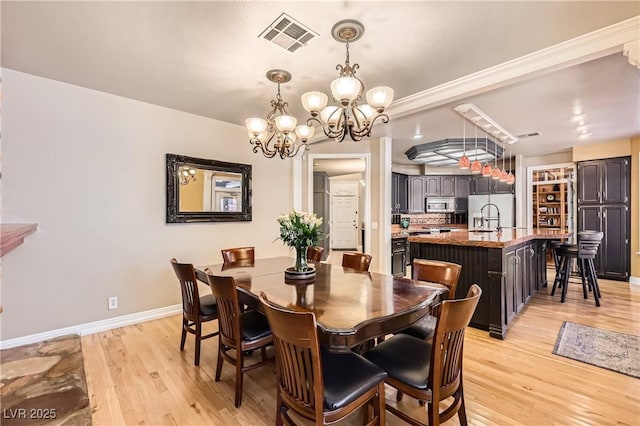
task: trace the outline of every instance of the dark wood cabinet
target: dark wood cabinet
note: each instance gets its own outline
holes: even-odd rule
[[[629,279],[630,243],[628,232],[628,223],[629,211],[627,205],[586,206],[582,205],[578,207],[579,230],[594,230],[603,232],[603,239],[595,263],[598,276],[610,279],[625,280]]]
[[[322,232],[322,238],[318,245],[324,247],[323,260],[325,260],[329,253],[330,249],[330,181],[326,172],[314,172],[313,181],[313,212],[319,217],[323,217]]]
[[[471,186],[472,176],[455,176],[455,198],[467,198],[471,193]]]
[[[493,194],[508,194],[514,192],[514,185],[510,185],[505,182],[500,182],[499,180],[488,177],[477,176],[473,178],[472,187],[472,195],[486,195],[490,193]]]
[[[578,204],[610,204],[627,203],[630,186],[629,171],[629,161],[628,157],[620,157],[611,159],[588,161],[578,163]]]
[[[404,276],[406,272],[407,258],[407,238],[393,238],[392,241],[392,260],[391,264],[392,268],[392,274],[395,276]]]
[[[412,212],[424,212],[425,206],[425,176],[408,176],[408,210]]]
[[[402,174],[398,173],[392,173],[392,210],[394,213],[398,213],[407,211],[408,207],[408,179],[407,175]]]
[[[440,196],[445,197],[456,197],[456,178],[453,176],[440,176]]]
[[[472,190],[473,195],[486,195],[490,193],[491,187],[491,177],[484,177],[478,176],[473,179]]]
[[[429,197],[430,196],[435,196],[437,197],[441,196],[441,176],[424,176],[425,186],[425,196]]]
[[[629,200],[630,186],[630,160],[628,156],[608,159],[578,162],[578,231],[585,230],[591,230],[602,231],[604,235],[595,264],[598,277],[619,280],[628,280],[630,272],[630,243],[628,234],[630,226],[630,204]]]

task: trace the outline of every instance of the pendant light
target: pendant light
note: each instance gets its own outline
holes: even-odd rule
[[[511,144],[509,144],[509,165],[510,171],[509,171],[506,179],[506,183],[510,185],[514,184],[515,182],[515,178],[511,171],[512,170],[511,161],[512,157],[511,152]]]
[[[459,160],[459,168],[465,170],[469,169],[470,167],[470,161],[468,157],[466,155],[466,119],[464,115],[463,116],[463,155]]]
[[[477,121],[473,124],[475,124],[475,159],[471,166],[471,173],[474,174],[480,174],[482,170],[482,166],[480,162],[478,160],[478,147],[477,132],[478,130]]]
[[[497,142],[494,142],[494,167],[491,174],[492,179],[496,180],[500,178],[501,171],[497,164]]]
[[[492,168],[489,163],[488,160],[485,160],[485,164],[482,168],[482,176],[485,177],[490,177],[492,173]],[[485,130],[485,153],[489,155],[488,148],[488,137],[486,129]]]

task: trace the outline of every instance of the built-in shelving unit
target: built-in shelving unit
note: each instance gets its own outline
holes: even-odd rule
[[[533,208],[534,214],[534,227],[539,228],[559,228],[564,229],[566,226],[568,213],[566,199],[566,184],[562,183],[561,184],[545,185],[536,185],[534,195],[533,193],[534,204]]]
[[[574,205],[573,198],[574,194],[573,185],[575,173],[575,168],[572,164],[567,166],[561,165],[530,168],[529,173],[531,188],[532,223],[533,228],[541,228],[574,229]]]

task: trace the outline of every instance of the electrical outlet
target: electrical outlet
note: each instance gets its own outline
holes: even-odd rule
[[[108,309],[110,310],[117,309],[118,307],[118,297],[114,296],[115,297],[109,297],[108,300]]]

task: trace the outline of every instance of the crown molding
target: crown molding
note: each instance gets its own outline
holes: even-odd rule
[[[589,61],[618,52],[622,52],[624,45],[640,39],[640,15],[631,18],[520,57],[416,93],[394,101],[386,111],[391,118],[401,117],[501,87],[532,77]]]

